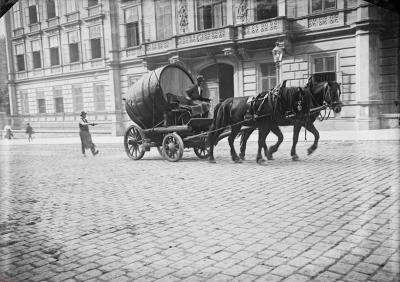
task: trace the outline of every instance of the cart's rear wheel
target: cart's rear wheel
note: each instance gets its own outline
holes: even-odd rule
[[[181,138],[178,134],[174,133],[170,133],[166,135],[165,136],[162,143],[162,149],[164,158],[169,161],[174,162],[180,160],[183,154],[184,146],[183,142]]]
[[[144,156],[145,152],[142,145],[143,145],[143,141],[144,137],[142,132],[140,128],[134,125],[133,125],[129,127],[125,133],[124,138],[124,144],[125,150],[129,158],[133,159],[134,160],[139,160]]]
[[[194,151],[198,158],[203,159],[205,159],[209,157],[209,149],[203,146],[199,147],[194,147]]]

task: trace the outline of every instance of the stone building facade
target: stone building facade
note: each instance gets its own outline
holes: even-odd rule
[[[318,79],[332,79],[341,83],[344,109],[327,124],[336,128],[362,129],[386,127],[394,124],[384,122],[384,118],[396,111],[394,100],[399,99],[399,15],[361,0],[111,0],[29,0],[18,2],[6,15],[8,64],[9,68],[9,89],[13,115],[24,122],[31,122],[42,128],[74,128],[81,109],[87,111],[92,119],[105,123],[104,130],[116,134],[122,134],[129,121],[125,112],[122,99],[130,87],[144,73],[159,66],[171,63],[183,64],[193,75],[203,74],[206,79],[209,96],[216,102],[232,96],[253,95],[274,86],[278,79],[287,81],[288,86],[303,86],[312,74]],[[277,43],[283,50],[282,62],[275,63],[271,52]]]

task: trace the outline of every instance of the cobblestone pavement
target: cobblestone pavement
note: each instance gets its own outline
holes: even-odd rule
[[[399,141],[332,142],[320,142],[319,149],[311,156],[306,156],[306,149],[311,143],[299,143],[298,152],[301,158],[300,162],[292,162],[289,155],[291,142],[284,142],[274,161],[269,161],[260,166],[255,163],[256,144],[252,143],[248,148],[248,160],[241,164],[233,164],[230,159],[228,145],[221,143],[216,150],[217,165],[197,159],[192,151],[186,151],[181,162],[170,163],[161,159],[156,150],[146,153],[142,161],[131,161],[125,154],[121,145],[113,144],[101,145],[99,156],[83,158],[80,154],[80,145],[38,145],[0,146],[1,169],[0,194],[0,281],[311,281],[399,281]]]

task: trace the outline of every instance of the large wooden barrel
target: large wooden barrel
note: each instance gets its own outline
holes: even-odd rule
[[[168,110],[167,93],[170,93],[179,96],[184,96],[185,91],[195,83],[189,72],[179,65],[172,64],[158,68],[143,75],[128,91],[126,98],[125,105],[127,113],[131,119],[133,121],[144,129],[147,129],[156,126],[162,122],[164,117],[164,113]]]

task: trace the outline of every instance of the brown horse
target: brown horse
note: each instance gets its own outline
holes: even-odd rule
[[[271,131],[278,136],[278,142],[273,146],[276,151],[283,140],[283,135],[279,127],[278,120],[284,117],[287,112],[292,112],[303,115],[308,112],[308,106],[310,98],[302,88],[296,87],[286,87],[283,85],[270,91],[261,93],[254,99],[250,96],[228,98],[216,106],[214,110],[214,116],[212,125],[208,134],[208,143],[210,147],[209,162],[215,162],[214,155],[214,147],[218,143],[218,138],[227,127],[231,129],[228,139],[232,160],[235,162],[241,162],[234,148],[234,140],[240,131],[242,126],[249,126],[252,131],[257,128],[259,129],[258,148],[256,160],[259,163],[264,162],[261,152],[264,145],[267,134]]]
[[[317,109],[306,115],[295,115],[291,118],[279,118],[278,123],[281,126],[293,126],[293,142],[291,150],[291,156],[294,161],[298,160],[299,158],[296,152],[296,147],[301,127],[304,127],[314,135],[314,144],[306,150],[310,156],[318,147],[319,133],[314,124],[322,109],[328,107],[336,113],[341,112],[340,89],[340,85],[336,82],[330,81],[326,82],[314,83],[311,76],[304,90],[307,91],[311,94],[310,109]],[[245,159],[246,144],[249,137],[254,130],[253,128],[251,128],[242,131],[240,151],[239,157],[243,160]],[[278,149],[275,145],[271,146],[269,151],[264,139],[263,147],[265,156],[270,160],[273,159],[272,155]],[[270,131],[266,131],[266,135],[267,137]],[[280,135],[277,135],[279,140]]]

